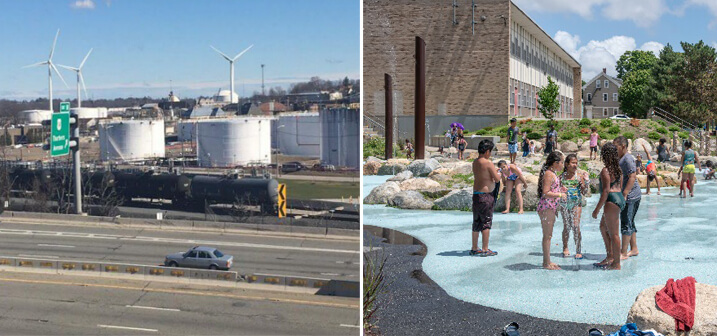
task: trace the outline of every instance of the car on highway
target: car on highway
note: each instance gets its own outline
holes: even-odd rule
[[[165,257],[164,265],[170,267],[176,267],[199,268],[217,270],[228,270],[231,268],[233,261],[233,256],[224,254],[216,248],[201,246],[195,246],[184,252],[179,252],[170,254]]]
[[[284,173],[296,172],[301,170],[305,168],[305,167],[302,163],[298,162],[294,161],[296,162],[287,162],[282,164],[281,167],[281,171]]]
[[[619,120],[630,120],[631,118],[623,114],[619,114],[611,117],[608,119]]]

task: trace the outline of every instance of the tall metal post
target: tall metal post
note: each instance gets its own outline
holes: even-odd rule
[[[416,49],[415,53],[416,57],[415,66],[415,101],[414,106],[415,110],[414,114],[415,154],[415,159],[424,159],[425,149],[425,66],[425,43],[423,39],[416,35]]]
[[[392,78],[389,74],[385,74],[385,127],[384,131],[385,135],[385,156],[386,160],[392,158],[393,152],[393,101],[392,82]]]
[[[265,96],[265,92],[264,77],[264,70],[265,64],[261,64],[262,72],[262,96]]]
[[[75,214],[82,214],[82,207],[81,172],[80,149],[79,150],[80,142],[79,121],[78,114],[74,114],[71,116],[75,119],[73,131],[73,136],[76,142],[76,146],[72,149],[73,151],[73,159],[74,177],[75,189],[74,193],[75,199]]]

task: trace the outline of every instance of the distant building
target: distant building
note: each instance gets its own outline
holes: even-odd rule
[[[287,111],[287,109],[285,105],[281,103],[271,101],[273,102],[267,102],[260,105],[259,106],[261,110],[265,114],[269,115],[273,115],[278,113]]]
[[[618,78],[607,75],[605,67],[603,71],[586,83],[583,87],[584,117],[594,119],[608,118],[621,113],[620,110],[619,95],[618,91],[623,82]]]
[[[185,112],[182,117],[185,118],[198,118],[219,117],[224,117],[232,115],[226,112],[221,108],[213,106],[196,106],[193,108]]]

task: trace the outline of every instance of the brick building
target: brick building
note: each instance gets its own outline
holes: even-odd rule
[[[542,117],[536,108],[537,91],[547,83],[547,76],[552,76],[560,87],[560,98],[563,103],[557,118],[579,118],[581,114],[581,68],[579,63],[574,59],[520,9],[509,0],[480,0],[473,9],[470,0],[364,0],[364,35],[363,58],[364,112],[370,118],[381,121],[384,114],[384,72],[393,76],[394,112],[400,137],[413,136],[415,61],[415,36],[420,36],[426,43],[426,101],[427,135],[438,135],[445,132],[451,122],[461,122],[469,131],[490,125],[505,124],[510,117],[518,116],[538,118]]]
[[[622,80],[608,75],[603,67],[603,71],[597,75],[583,86],[583,97],[585,113],[584,116],[587,118],[593,118],[597,119],[608,118],[616,115],[621,114],[620,109],[619,95],[618,91],[622,84]]]

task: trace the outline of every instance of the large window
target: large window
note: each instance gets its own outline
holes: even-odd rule
[[[605,93],[603,95],[603,101],[606,102],[608,101],[608,95],[609,94]]]
[[[604,80],[604,88],[609,88],[609,82],[608,80]]]
[[[592,94],[591,93],[587,93],[587,102],[591,102],[592,98]]]
[[[618,101],[618,93],[613,93],[613,97],[612,101],[614,102]]]
[[[596,88],[599,88],[597,89],[601,88],[601,82],[602,81],[598,80],[594,83],[596,84]]]
[[[603,116],[606,117],[607,115],[607,108],[603,108]]]

